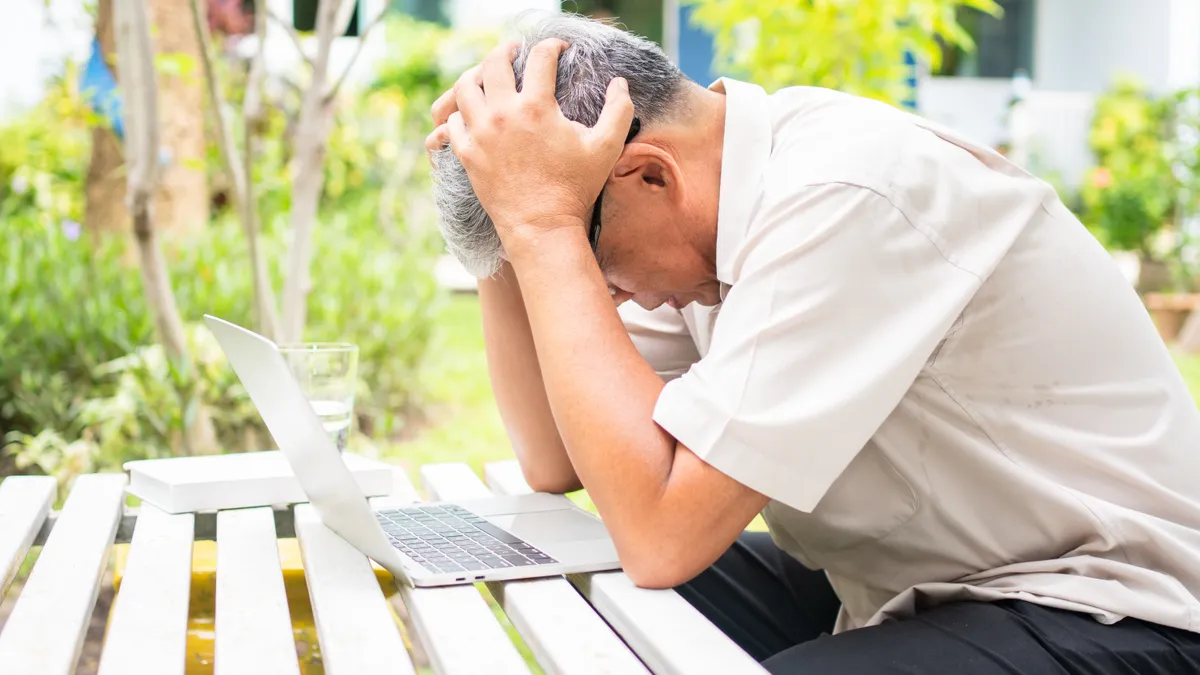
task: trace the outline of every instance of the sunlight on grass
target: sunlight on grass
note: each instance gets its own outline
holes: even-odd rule
[[[381,449],[381,456],[404,466],[415,483],[419,485],[418,469],[422,464],[442,462],[464,462],[481,475],[485,463],[511,458],[512,453],[501,419],[494,403],[487,373],[478,301],[475,296],[456,296],[446,303],[437,321],[429,358],[422,375],[429,418],[424,426],[410,439],[389,444]]]

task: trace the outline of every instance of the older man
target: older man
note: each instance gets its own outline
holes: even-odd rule
[[[1200,414],[1138,299],[1103,250],[1046,185],[982,146],[887,105],[817,88],[791,88],[769,95],[755,85],[723,79],[706,89],[685,79],[656,46],[609,26],[561,15],[530,26],[522,44],[501,46],[433,106],[438,128],[430,138],[442,227],[451,251],[478,277],[491,380],[513,445],[532,487],[563,492],[585,485],[611,532],[628,576],[645,587],[674,587],[774,673],[1200,673]],[[759,512],[771,536],[742,534]]]

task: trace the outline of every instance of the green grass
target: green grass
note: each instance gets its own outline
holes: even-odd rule
[[[465,462],[481,475],[485,463],[514,457],[494,401],[487,373],[479,305],[476,296],[453,296],[444,306],[437,320],[428,360],[421,375],[425,398],[426,418],[411,439],[388,444],[380,449],[383,458],[402,464],[418,485],[419,479],[415,472],[422,464],[442,462]]]

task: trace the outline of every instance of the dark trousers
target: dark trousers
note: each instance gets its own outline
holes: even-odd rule
[[[766,533],[746,533],[711,568],[678,589],[680,594],[772,673],[794,675],[870,674],[877,675],[1182,675],[1200,673],[1200,635],[1128,618],[1113,625],[1103,625],[1088,615],[1048,608],[1021,601],[948,603],[928,609],[908,618],[830,636],[840,604],[824,573],[811,571],[777,548]]]

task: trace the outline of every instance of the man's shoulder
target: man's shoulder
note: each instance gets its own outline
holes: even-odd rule
[[[810,185],[839,182],[862,186],[886,194],[899,164],[911,156],[921,138],[912,116],[885,103],[824,88],[800,86],[781,89],[769,97],[772,126],[772,144],[768,180],[785,181],[787,187],[794,189]]]

